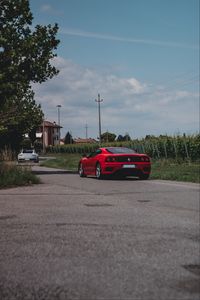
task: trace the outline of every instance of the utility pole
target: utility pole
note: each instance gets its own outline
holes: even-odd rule
[[[86,132],[86,140],[88,137],[88,127],[87,122],[85,126]]]
[[[103,99],[100,99],[100,94],[98,94],[98,99],[94,99],[96,100],[94,101],[98,103],[98,108],[99,122],[99,144],[101,144],[101,116],[100,107],[100,103],[103,102]]]
[[[58,130],[59,134],[58,136],[59,144],[60,146],[60,111],[61,105],[57,105],[58,111],[58,118],[59,132]]]
[[[43,149],[43,154],[45,154],[45,116],[43,116],[42,131],[42,135]]]

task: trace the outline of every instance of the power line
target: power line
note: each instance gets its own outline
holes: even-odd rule
[[[162,85],[166,88],[177,88],[188,85],[198,83],[200,79],[199,74],[195,74],[192,72],[188,73],[184,73],[177,76],[171,77],[170,80],[166,81],[158,82],[156,83],[157,87],[158,85]]]

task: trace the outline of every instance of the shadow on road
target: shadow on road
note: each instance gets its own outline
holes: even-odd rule
[[[32,173],[38,175],[43,175],[41,174],[49,175],[56,174],[54,175],[59,174],[77,174],[77,171],[72,171],[62,170],[58,170],[54,169],[56,170],[32,170]]]

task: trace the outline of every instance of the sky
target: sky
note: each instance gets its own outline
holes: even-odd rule
[[[129,134],[131,138],[142,138],[148,135],[157,135],[196,134],[199,130],[199,4],[200,0],[38,0],[30,0],[30,7],[33,14],[33,26],[38,24],[45,25],[58,23],[59,31],[57,36],[61,41],[56,51],[57,56],[51,63],[60,70],[59,75],[44,83],[33,85],[36,101],[41,104],[46,120],[58,122],[58,112],[57,105],[61,105],[60,112],[61,136],[64,137],[69,130],[74,138],[85,137],[97,138],[99,133],[98,106],[96,100],[100,93],[101,105],[101,125],[102,133],[108,131],[120,135]]]

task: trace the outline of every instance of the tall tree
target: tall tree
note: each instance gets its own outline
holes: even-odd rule
[[[120,141],[124,141],[124,137],[120,134],[117,138],[117,141],[122,142]]]
[[[72,144],[73,142],[73,138],[70,132],[68,131],[66,135],[65,136],[64,140],[64,144]]]
[[[117,137],[117,141],[130,141],[131,139],[129,134],[127,132],[124,136],[120,135]]]
[[[114,133],[111,133],[107,131],[108,132],[106,132],[101,135],[101,141],[104,142],[113,142],[115,140],[116,136]]]
[[[0,146],[3,144],[2,139],[12,145],[12,140],[13,132],[17,132],[19,137],[31,131],[41,123],[43,115],[40,105],[35,102],[31,84],[34,83],[41,83],[52,77],[58,73],[57,69],[51,65],[51,60],[57,55],[53,53],[60,41],[56,39],[58,24],[45,26],[37,25],[33,31],[32,26],[33,17],[30,9],[28,0],[0,0]],[[4,138],[7,133],[7,139]]]
[[[131,139],[129,134],[127,132],[124,137],[124,141],[130,141]]]

